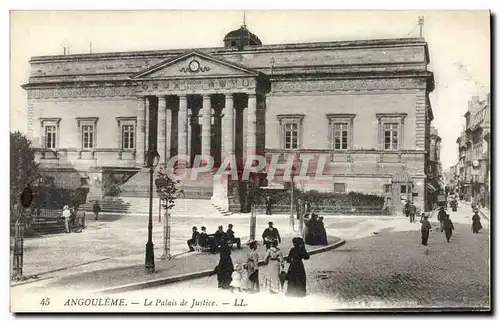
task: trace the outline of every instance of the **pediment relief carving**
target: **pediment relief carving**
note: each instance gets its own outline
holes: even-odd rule
[[[131,76],[132,79],[170,78],[191,77],[230,76],[256,76],[260,73],[256,71],[243,66],[214,57],[198,52],[189,52],[178,57],[160,63],[144,70]]]

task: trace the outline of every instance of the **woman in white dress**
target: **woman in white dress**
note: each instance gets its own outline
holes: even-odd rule
[[[281,271],[284,270],[284,258],[281,250],[277,247],[278,243],[277,239],[272,239],[270,243],[271,243],[271,247],[267,251],[264,260],[266,264],[264,275],[263,283],[262,283],[265,288],[269,289],[270,293],[274,294],[280,292],[281,286],[279,276]]]

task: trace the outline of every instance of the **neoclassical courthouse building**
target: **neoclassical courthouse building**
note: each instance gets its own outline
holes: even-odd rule
[[[198,154],[212,155],[218,165],[225,156],[235,154],[239,161],[252,154],[267,155],[280,154],[283,160],[291,154],[328,157],[323,174],[332,180],[319,182],[312,181],[303,183],[304,188],[340,192],[358,191],[375,194],[388,194],[396,201],[411,197],[417,206],[425,204],[431,120],[433,116],[428,94],[434,89],[433,74],[427,70],[429,59],[427,43],[421,38],[390,39],[266,45],[244,26],[228,33],[217,48],[209,48],[44,56],[32,58],[29,82],[23,86],[28,95],[28,136],[32,139],[44,171],[59,186],[78,186],[83,179],[90,185],[93,198],[102,198],[109,176],[121,175],[122,191],[146,191],[145,151],[157,147],[161,164],[174,155],[188,155],[191,159]],[[218,187],[211,192],[227,208],[234,198],[234,191]]]

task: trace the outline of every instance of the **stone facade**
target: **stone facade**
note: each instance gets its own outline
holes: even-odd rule
[[[426,165],[429,158],[430,124],[433,117],[428,95],[434,88],[433,74],[426,69],[429,62],[427,43],[422,38],[410,39],[395,39],[294,44],[290,45],[261,45],[178,50],[32,57],[30,80],[24,87],[28,94],[28,134],[33,140],[43,167],[52,172],[85,171],[92,169],[93,174],[112,169],[142,173],[146,151],[152,148],[159,150],[161,164],[176,155],[187,155],[191,165],[196,154],[210,154],[216,159],[216,167],[227,155],[235,155],[239,164],[244,163],[246,156],[256,154],[270,156],[277,153],[283,157],[295,153],[313,158],[328,156],[323,174],[331,179],[328,183],[311,180],[303,184],[306,189],[355,191],[391,195],[394,205],[399,205],[401,199],[413,199],[418,206],[425,207]],[[227,188],[214,187],[214,193],[226,209],[231,193]],[[141,186],[141,180],[133,177],[129,181]]]
[[[491,128],[490,117],[491,113],[490,102],[490,93],[482,101],[479,96],[475,96],[469,101],[468,110],[464,115],[466,122],[465,130],[457,140],[459,155],[459,188],[467,201],[473,200],[479,203],[483,206],[488,206],[489,201],[490,181],[490,138]]]

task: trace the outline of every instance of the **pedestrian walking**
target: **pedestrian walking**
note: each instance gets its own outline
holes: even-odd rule
[[[430,223],[428,220],[429,215],[424,213],[421,220],[421,237],[422,245],[427,245],[428,241],[429,233],[432,228]]]
[[[247,283],[246,288],[250,293],[259,292],[260,288],[259,281],[259,269],[258,265],[259,261],[259,255],[257,251],[258,245],[257,241],[251,239],[247,244],[250,250],[247,254],[247,261],[244,267],[247,272]]]
[[[414,223],[415,221],[416,207],[410,200],[408,210],[410,219],[410,223]]]
[[[265,203],[266,209],[266,215],[272,215],[272,201],[269,195],[268,197],[267,195]]]
[[[447,214],[444,221],[443,226],[443,227],[448,244],[452,235],[452,231],[454,230],[454,226],[448,214]]]
[[[447,213],[446,212],[444,209],[444,207],[441,207],[438,213],[438,217],[437,218],[439,222],[440,226],[440,232],[443,232],[443,225],[446,218]]]
[[[305,244],[303,239],[299,237],[292,238],[293,247],[290,251],[286,261],[290,264],[288,268],[287,275],[287,286],[286,295],[294,297],[306,297],[306,274],[304,266],[302,260],[308,260],[310,257],[305,247]]]
[[[65,231],[66,233],[70,233],[71,232],[70,230],[71,212],[68,205],[64,205],[63,209],[63,213],[62,213],[65,223]]]
[[[406,204],[404,206],[404,213],[406,217],[409,217],[409,213],[410,201],[408,200],[406,200]]]
[[[101,213],[101,208],[97,200],[95,200],[94,203],[93,207],[93,211],[95,218],[95,220],[98,220],[99,216],[100,211]]]
[[[234,269],[231,257],[231,251],[227,243],[222,243],[220,250],[220,257],[218,265],[215,268],[210,274],[210,276],[217,274],[218,288],[226,289],[230,289],[230,284],[232,280],[232,274]]]
[[[283,269],[284,271],[284,258],[282,252],[278,247],[278,241],[274,238],[270,240],[271,246],[267,251],[264,259],[266,266],[264,273],[264,286],[268,289],[271,294],[275,294],[279,292],[281,288],[280,278],[280,274]]]
[[[477,234],[482,228],[481,221],[479,214],[478,215],[479,211],[477,208],[474,210],[474,214],[472,218],[472,231]]]

